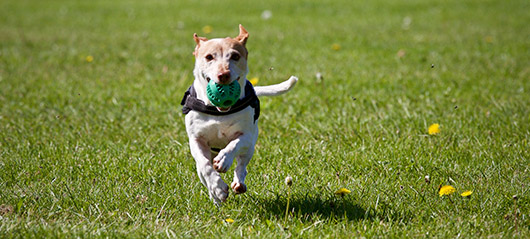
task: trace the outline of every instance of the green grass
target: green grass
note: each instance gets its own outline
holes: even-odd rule
[[[0,237],[217,237],[222,234],[231,237],[433,237],[530,237],[530,34],[529,1],[454,0],[444,1],[278,1],[247,2],[233,1],[48,1],[0,1]],[[195,165],[188,148],[180,102],[182,94],[192,81],[194,32],[207,37],[237,36],[239,22],[249,30],[249,77],[259,77],[259,85],[276,83],[296,74],[301,80],[292,92],[280,97],[261,99],[260,135],[247,180],[249,191],[243,195],[231,196],[221,208],[214,207],[196,174]],[[458,192],[448,197],[439,197],[437,191],[440,184],[454,186]],[[293,178],[288,219],[284,222],[287,200],[286,175]],[[441,134],[428,136],[427,127],[435,122],[441,125]],[[341,198],[333,193],[342,186],[353,192]],[[459,194],[466,190],[474,191],[470,199],[461,198]],[[272,18],[265,20],[260,16],[264,10],[272,11]],[[206,35],[200,29],[209,24],[214,31]],[[230,182],[233,173],[229,172],[223,177]],[[225,218],[233,219],[234,223],[224,223]],[[324,79],[315,78],[318,71]]]

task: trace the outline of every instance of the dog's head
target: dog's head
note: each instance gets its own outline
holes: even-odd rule
[[[235,81],[239,81],[242,86],[248,71],[247,64],[248,51],[245,46],[249,35],[243,26],[239,24],[239,35],[234,38],[226,37],[228,38],[207,39],[203,37],[200,37],[195,33],[193,37],[196,43],[194,54],[196,59],[195,64],[195,70],[196,78],[199,78],[205,84],[212,80],[219,84],[229,84]]]

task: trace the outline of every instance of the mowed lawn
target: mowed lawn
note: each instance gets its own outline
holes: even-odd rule
[[[264,237],[285,238],[418,237],[463,238],[488,237],[530,237],[530,4],[527,0],[368,1],[330,0],[314,1],[174,1],[170,0],[132,1],[0,0],[0,237],[192,237],[213,238]],[[283,96],[261,99],[260,135],[247,179],[248,193],[230,196],[222,208],[215,207],[200,182],[188,146],[180,100],[193,78],[193,32],[209,38],[236,36],[240,22],[249,32],[249,78],[259,78],[258,85],[276,84],[294,74],[301,79],[294,90]],[[456,192],[439,197],[439,186],[452,185]],[[439,123],[439,133],[430,135],[427,128]],[[288,175],[294,179],[290,190],[283,181]],[[334,193],[342,187],[352,192],[341,196]],[[231,171],[223,176],[228,183],[234,175]],[[470,198],[459,195],[472,190]]]

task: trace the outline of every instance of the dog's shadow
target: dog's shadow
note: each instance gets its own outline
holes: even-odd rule
[[[347,196],[343,197],[338,196],[336,197],[324,198],[318,195],[291,195],[289,202],[289,214],[298,217],[303,221],[308,220],[313,220],[316,218],[336,220],[342,220],[355,221],[373,218],[374,215],[349,199]],[[255,199],[260,207],[267,212],[278,218],[284,217],[286,212],[287,199],[285,195],[281,196],[277,195],[276,197],[271,197],[255,198]]]

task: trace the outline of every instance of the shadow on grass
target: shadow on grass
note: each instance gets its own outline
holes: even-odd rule
[[[325,199],[317,195],[307,195],[303,196],[299,195],[292,195],[289,204],[289,214],[298,218],[303,221],[314,220],[315,218],[319,218],[333,220],[353,220],[355,221],[367,219],[371,219],[375,216],[357,204],[349,200],[347,196],[343,198],[338,197],[334,198]],[[285,217],[287,201],[288,200],[284,197],[277,196],[276,198],[258,198],[258,202],[261,208],[276,217],[281,218]]]

